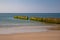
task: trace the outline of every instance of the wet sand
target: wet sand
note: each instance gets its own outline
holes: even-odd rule
[[[52,31],[42,32],[34,32],[26,33],[22,33],[10,34],[0,34],[0,40],[60,40],[60,31],[58,31],[54,30],[56,31]]]

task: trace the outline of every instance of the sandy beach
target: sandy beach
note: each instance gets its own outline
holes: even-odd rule
[[[0,40],[60,40],[60,30],[49,30],[49,28],[51,28],[55,29],[60,27],[60,25],[57,25],[53,26],[20,26],[22,27],[18,26],[19,27],[15,26],[15,27],[10,26],[12,27],[8,26],[10,27],[4,27],[6,28],[2,27],[0,29]]]
[[[0,34],[0,40],[60,40],[60,31],[48,31],[46,32],[34,32],[26,33],[22,33],[10,34]]]

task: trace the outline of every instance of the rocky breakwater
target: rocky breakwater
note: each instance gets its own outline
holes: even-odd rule
[[[28,20],[28,16],[14,16],[14,19],[19,19]]]
[[[34,17],[30,17],[30,20],[37,21],[41,22],[50,23],[60,24],[60,18],[46,18]]]

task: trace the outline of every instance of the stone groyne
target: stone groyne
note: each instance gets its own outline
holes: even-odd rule
[[[60,24],[60,18],[46,18],[34,17],[30,17],[30,20],[42,22],[49,23],[53,23]]]
[[[14,16],[14,19],[19,19],[28,20],[28,16]]]
[[[28,18],[28,16],[14,16],[14,19],[19,19],[28,20],[28,19],[33,21],[37,21],[41,22],[50,23],[60,24],[60,18],[48,18],[36,17],[32,17]]]

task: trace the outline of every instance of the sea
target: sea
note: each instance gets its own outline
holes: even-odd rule
[[[30,18],[32,16],[32,17],[42,17],[42,18],[60,18],[60,13],[0,13],[0,34],[10,34],[10,33],[24,33],[24,32],[41,32],[41,31],[47,31],[47,29],[44,27],[44,28],[42,28],[43,26],[55,26],[56,24],[49,24],[49,23],[37,22],[37,21],[31,21],[31,20],[14,19],[14,16],[28,16]],[[41,28],[39,29],[39,28]],[[35,27],[34,27],[35,26]],[[38,26],[38,27],[37,26]],[[40,27],[39,27],[40,26]],[[45,28],[45,29],[44,28]]]

